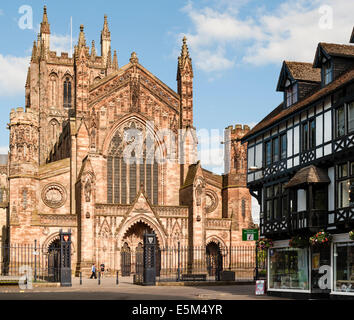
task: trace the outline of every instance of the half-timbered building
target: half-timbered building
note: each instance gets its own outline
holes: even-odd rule
[[[352,34],[349,44],[318,43],[313,63],[284,61],[281,70],[276,90],[284,93],[283,102],[272,111],[249,132],[244,136],[243,141],[248,143],[248,165],[247,184],[250,191],[260,204],[260,237],[273,240],[273,247],[268,250],[267,288],[270,294],[290,293],[295,294],[323,294],[333,296],[354,296],[354,242],[350,238],[349,233],[354,227],[354,48]],[[330,245],[309,245],[309,238],[322,231],[333,239]]]

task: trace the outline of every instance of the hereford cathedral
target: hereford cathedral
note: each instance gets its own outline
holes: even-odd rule
[[[1,243],[22,244],[36,242],[44,248],[58,241],[59,229],[72,231],[72,270],[88,272],[92,263],[104,263],[108,269],[119,270],[121,249],[125,247],[133,249],[142,244],[144,232],[155,232],[160,248],[178,245],[198,247],[218,246],[227,247],[241,244],[243,228],[253,227],[251,212],[251,197],[246,185],[246,146],[240,144],[240,138],[250,130],[247,125],[228,126],[228,139],[224,141],[226,170],[224,175],[217,175],[203,168],[197,158],[196,130],[193,125],[193,68],[185,37],[177,64],[177,91],[173,90],[140,64],[137,54],[133,52],[127,65],[119,65],[116,50],[112,55],[110,29],[105,15],[100,40],[100,56],[96,50],[94,40],[90,48],[85,40],[84,26],[80,27],[79,37],[72,57],[67,53],[58,54],[50,49],[50,26],[45,7],[38,37],[34,42],[25,87],[25,108],[12,109],[8,126],[10,132],[9,155],[0,158],[0,221],[2,229]],[[176,147],[167,156],[166,137],[160,132],[172,132]],[[146,146],[148,137],[153,148],[153,157]],[[137,151],[130,146],[140,139],[141,143]],[[129,130],[137,133],[138,138],[129,136]],[[126,149],[133,160],[126,161]]]

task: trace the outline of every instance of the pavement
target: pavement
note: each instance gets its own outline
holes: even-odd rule
[[[0,286],[0,300],[283,300],[285,299],[275,297],[255,295],[255,285],[247,285],[241,284],[217,286],[170,286],[146,286],[134,285],[132,277],[120,277],[118,286],[114,277],[101,278],[101,284],[98,284],[98,279],[83,278],[81,286],[79,278],[72,278],[72,287],[46,287],[42,286],[29,289],[20,289],[18,285],[12,286]]]

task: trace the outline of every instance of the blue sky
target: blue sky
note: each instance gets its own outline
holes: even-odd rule
[[[6,126],[11,108],[24,105],[24,92],[25,76],[33,42],[36,37],[42,17],[43,5],[47,4],[48,14],[52,36],[52,49],[68,51],[70,44],[70,16],[73,20],[73,38],[77,39],[80,24],[84,24],[87,44],[94,40],[99,54],[99,38],[103,23],[103,16],[107,13],[112,41],[112,49],[118,51],[118,61],[121,66],[127,63],[132,51],[136,51],[141,63],[170,87],[176,91],[176,67],[183,34],[187,36],[194,69],[194,123],[197,128],[219,129],[221,133],[226,126],[239,123],[253,125],[259,121],[281,101],[283,95],[275,91],[276,84],[281,66],[283,60],[312,61],[318,41],[347,43],[354,23],[350,13],[354,8],[353,1],[341,0],[287,1],[263,0],[228,0],[170,1],[162,0],[140,1],[99,1],[70,1],[64,0],[28,1],[9,1],[0,3],[0,30],[2,30],[0,49],[0,154],[5,151],[8,144],[8,132]],[[18,26],[22,15],[19,10],[22,5],[31,6],[33,13],[33,29],[22,29]],[[331,13],[329,21],[320,21],[327,12]]]
[[[225,127],[241,123],[253,126],[281,102],[282,94],[275,91],[282,60],[312,62],[318,42],[348,43],[350,34],[354,24],[353,18],[354,0],[204,0],[194,1],[177,0],[171,1],[161,0],[139,1],[103,0],[99,1],[79,0],[15,1],[3,1],[0,5],[0,153],[8,153],[8,134],[7,125],[11,108],[24,106],[24,85],[33,42],[37,37],[45,3],[51,27],[51,50],[68,52],[70,48],[70,16],[73,21],[73,37],[76,43],[80,24],[84,24],[87,44],[95,39],[96,51],[100,53],[99,40],[104,14],[107,14],[112,40],[112,50],[117,50],[119,66],[126,64],[133,50],[138,54],[139,62],[169,86],[176,91],[176,66],[183,36],[187,36],[194,69],[194,124],[197,129],[220,130],[209,140],[211,153],[217,160],[212,163],[201,160],[205,167],[218,173],[222,172],[222,153],[219,138]],[[32,10],[33,26],[29,29],[20,28],[22,14],[20,8],[24,5]],[[257,223],[258,205],[253,201],[253,214]]]

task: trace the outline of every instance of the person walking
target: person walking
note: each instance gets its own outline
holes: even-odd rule
[[[97,279],[96,272],[96,268],[95,264],[92,264],[92,268],[91,269],[92,273],[91,274],[90,279],[94,278]]]
[[[105,269],[105,265],[103,263],[100,265],[101,277],[103,278],[104,273]]]

